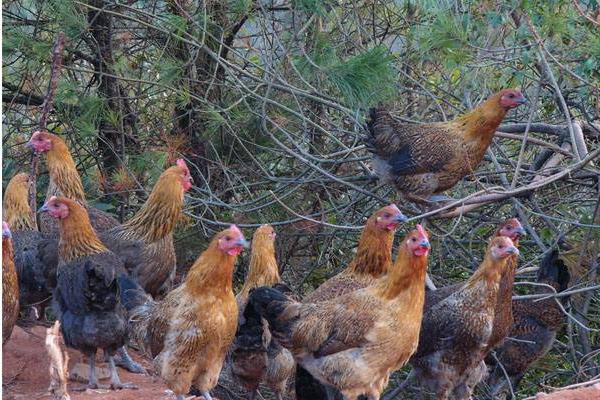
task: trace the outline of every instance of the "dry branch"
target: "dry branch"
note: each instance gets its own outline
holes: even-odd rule
[[[61,31],[58,35],[52,51],[51,72],[48,88],[41,109],[41,114],[37,130],[40,131],[45,131],[47,127],[47,123],[49,115],[53,108],[53,101],[58,82],[60,75],[60,71],[62,63],[62,54],[65,43],[65,35]],[[29,183],[29,203],[33,221],[36,221],[36,212],[37,208],[36,195],[37,176],[39,160],[39,156],[34,150],[31,157]]]

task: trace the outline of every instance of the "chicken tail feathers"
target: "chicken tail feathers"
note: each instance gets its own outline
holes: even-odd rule
[[[381,140],[380,136],[388,131],[382,128],[382,123],[389,117],[389,113],[382,105],[374,108],[369,109],[369,115],[365,126],[367,135],[363,137],[363,141],[367,149],[371,152],[377,154],[380,146]]]
[[[240,381],[250,390],[257,390],[258,384],[262,381],[267,368],[268,359],[267,352],[268,344],[270,340],[270,334],[263,321],[263,319],[254,304],[249,303],[245,308],[243,314],[243,321],[239,326],[234,342],[231,355],[232,359],[232,371],[234,376]]]
[[[562,291],[566,290],[570,280],[570,275],[567,267],[564,262],[560,257],[560,253],[558,249],[552,249],[542,260],[538,271],[537,282],[545,282],[553,285],[558,291]]]
[[[285,334],[289,333],[290,318],[280,318],[289,305],[296,302],[288,298],[287,296],[276,289],[267,287],[260,287],[250,292],[248,304],[254,307],[260,314],[264,318],[268,321],[271,333],[278,338],[288,336]]]
[[[138,283],[127,275],[123,273],[118,277],[118,281],[120,292],[120,297],[121,303],[128,311],[132,311],[135,308],[141,306],[150,301],[152,301],[152,299],[143,289]]]

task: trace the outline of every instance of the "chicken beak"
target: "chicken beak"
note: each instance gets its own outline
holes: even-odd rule
[[[6,238],[12,238],[12,234],[9,228],[7,223],[3,222],[2,227],[2,236]]]
[[[401,213],[400,212],[397,216],[396,214],[395,220],[400,223],[403,223],[407,221],[409,219],[406,216]]]
[[[40,213],[44,212],[48,212],[49,210],[48,206],[49,205],[45,204],[43,206],[39,208],[37,212]]]
[[[31,151],[35,152],[35,148],[31,140],[26,143],[26,147],[30,149]]]
[[[519,255],[519,251],[516,247],[512,246],[511,246],[505,251],[509,254],[514,255]]]
[[[529,103],[528,102],[528,100],[526,98],[522,97],[516,100],[517,104],[521,105]]]
[[[526,230],[522,227],[518,227],[516,230],[516,232],[520,238],[521,237],[526,236]]]
[[[236,244],[237,247],[249,248],[249,243],[245,238],[241,238],[237,240],[235,244]]]
[[[429,248],[431,247],[430,242],[426,239],[425,239],[421,241],[420,246],[422,248]]]

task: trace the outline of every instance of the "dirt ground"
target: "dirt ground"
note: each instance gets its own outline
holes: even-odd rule
[[[44,327],[36,326],[28,333],[18,327],[14,329],[10,339],[3,347],[2,362],[2,371],[3,381],[2,400],[52,399],[46,392],[49,385],[49,362],[44,343],[46,331]],[[135,399],[154,400],[174,400],[174,396],[167,388],[160,378],[155,376],[133,374],[119,368],[119,374],[123,382],[131,382],[138,386],[139,390],[123,390],[119,391],[97,390],[76,391],[73,389],[82,387],[86,384],[70,381],[67,387],[72,400],[91,400],[95,399],[112,400],[131,400]],[[69,349],[69,369],[82,360],[81,353]],[[148,370],[152,370],[150,361],[142,358],[132,350],[129,354]],[[107,367],[101,354],[98,354],[98,365],[103,368]],[[202,400],[204,397],[187,397],[191,399]],[[101,380],[101,383],[108,383],[108,380]]]

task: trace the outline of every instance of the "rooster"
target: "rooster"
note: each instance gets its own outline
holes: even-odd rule
[[[505,379],[504,371],[508,374],[513,390],[517,387],[527,369],[536,361],[549,351],[554,341],[557,331],[566,323],[566,316],[554,298],[550,298],[542,300],[513,300],[512,305],[514,317],[514,323],[511,328],[509,337],[516,340],[507,341],[496,349],[496,357],[487,357],[486,362],[492,369],[488,382],[495,397],[502,387]],[[558,292],[566,290],[568,286],[570,278],[569,270],[561,258],[558,250],[553,249],[542,259],[537,278],[538,283],[550,285]],[[549,293],[548,288],[538,288],[539,293]],[[503,369],[497,365],[498,361],[502,364]]]
[[[494,315],[501,278],[512,255],[518,255],[518,250],[509,237],[494,237],[489,244],[484,260],[472,277],[455,292],[425,312],[421,329],[423,333],[420,337],[418,349],[409,362],[413,367],[411,373],[419,382],[433,390],[439,399],[448,399],[452,392],[457,399],[470,399],[473,380],[481,380],[482,376],[473,377],[474,371],[485,372],[480,370],[490,338],[493,333]]]
[[[232,350],[232,368],[234,376],[244,383],[251,393],[250,398],[254,400],[259,384],[263,381],[276,393],[277,399],[281,400],[287,389],[287,382],[293,375],[295,371],[295,362],[290,352],[271,339],[265,322],[252,306],[245,312],[247,300],[250,290],[262,286],[271,286],[281,282],[276,261],[274,244],[276,233],[270,225],[263,225],[257,229],[253,236],[249,270],[245,283],[237,297],[238,307],[242,311],[244,318],[240,318],[240,324]]]
[[[235,336],[238,318],[238,309],[232,287],[232,276],[237,255],[248,245],[237,225],[231,227],[217,234],[191,268],[184,282],[170,292],[161,301],[152,301],[134,281],[124,276],[121,281],[125,305],[130,311],[130,326],[133,341],[153,357],[156,369],[167,385],[176,395],[178,400],[183,400],[193,384],[197,387],[206,400],[213,400],[209,392],[216,385],[227,351]]]
[[[47,213],[58,220],[60,236],[59,247],[59,261],[56,278],[58,282],[53,295],[57,314],[61,324],[61,331],[67,346],[78,350],[88,357],[90,365],[89,388],[99,388],[95,364],[97,350],[102,349],[107,355],[112,389],[134,388],[133,385],[121,383],[114,360],[114,355],[117,350],[125,345],[128,337],[126,311],[120,302],[118,276],[126,274],[122,261],[102,243],[93,229],[86,209],[76,201],[62,197],[52,196],[39,211]]]
[[[87,209],[92,226],[96,232],[102,232],[117,225],[118,221],[108,213],[88,205],[86,200],[82,182],[68,147],[64,140],[57,136],[46,131],[35,131],[27,144],[36,154],[46,154],[46,159],[50,180],[47,192],[46,201],[53,196],[62,196],[77,201]],[[52,218],[45,214],[40,217],[40,230],[44,236],[54,238],[58,236],[58,223]]]
[[[360,237],[356,254],[351,262],[344,271],[326,281],[304,299],[305,302],[313,302],[326,301],[372,284],[376,280],[387,273],[392,264],[392,248],[395,232],[399,225],[407,220],[395,204],[390,204],[378,210],[368,219]],[[297,400],[314,400],[326,398],[329,390],[307,372],[302,366],[297,366],[295,385]]]
[[[418,224],[402,241],[396,261],[385,276],[369,286],[327,301],[315,303],[299,303],[291,300],[275,289],[263,287],[251,292],[249,303],[256,307],[267,321],[274,338],[292,353],[297,362],[322,383],[337,388],[347,399],[353,399],[362,394],[372,399],[378,399],[388,380],[391,372],[402,367],[417,348],[424,301],[424,285],[430,246],[427,232]]]
[[[408,199],[418,202],[439,201],[444,196],[434,196],[451,188],[461,179],[467,175],[472,174],[483,159],[485,153],[491,142],[495,132],[509,110],[527,102],[519,90],[505,89],[495,94],[480,106],[450,122],[417,125],[404,123],[394,119],[388,110],[383,107],[370,110],[370,120],[367,125],[369,135],[366,141],[368,149],[374,153],[373,165],[379,178],[391,184]]]
[[[6,188],[3,206],[4,217],[11,228],[15,255],[14,260],[19,281],[20,297],[20,305],[24,310],[27,306],[37,314],[40,308],[40,315],[44,315],[44,310],[49,302],[51,295],[46,284],[46,273],[50,273],[38,257],[38,245],[43,239],[41,234],[37,229],[36,222],[30,209],[28,201],[28,189],[29,175],[25,173],[17,173],[9,182]]]
[[[14,260],[14,253],[11,232],[7,223],[3,221],[2,226],[2,344],[4,344],[10,337],[19,314],[19,288],[17,275]]]

